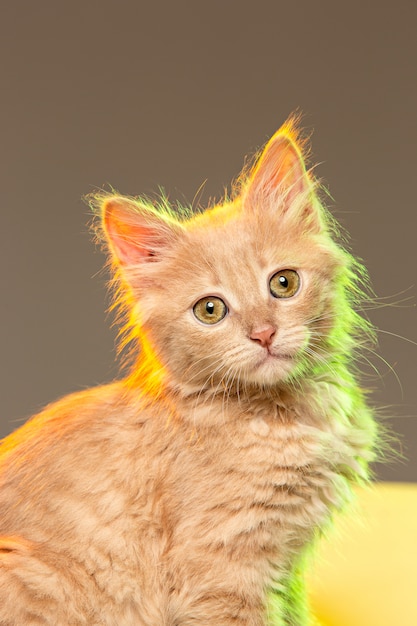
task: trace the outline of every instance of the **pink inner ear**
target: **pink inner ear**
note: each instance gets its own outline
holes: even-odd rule
[[[301,155],[296,146],[286,135],[276,134],[267,145],[260,159],[253,176],[253,184],[258,187],[258,191],[276,190],[280,186],[284,192],[291,193],[291,195],[302,192],[306,187],[307,179],[307,175]]]
[[[295,143],[287,136],[279,131],[268,143],[256,166],[252,175],[252,179],[249,185],[251,193],[258,195],[265,196],[269,193],[274,192],[279,188],[285,193],[290,201],[298,194],[304,192],[308,187],[308,179],[302,157]]]
[[[271,182],[275,188],[281,184],[286,188],[298,187],[302,186],[304,173],[304,169],[299,157],[294,146],[288,142],[287,141],[281,148],[277,146],[277,150],[275,170],[272,171]],[[272,153],[271,158],[276,157]]]
[[[123,205],[121,201],[117,200],[108,200],[104,206],[104,227],[114,252],[119,261],[123,265],[129,265],[141,263],[149,259],[154,256],[154,251],[151,244],[157,244],[157,238],[155,226],[147,222],[145,216],[135,212],[134,207],[130,208]]]

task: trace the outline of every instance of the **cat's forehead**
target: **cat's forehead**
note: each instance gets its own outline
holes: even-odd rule
[[[184,270],[188,277],[188,282],[196,296],[208,294],[229,297],[235,305],[253,300],[259,302],[262,297],[269,298],[269,292],[267,287],[268,281],[272,274],[280,269],[306,267],[306,256],[301,245],[294,240],[293,234],[278,224],[274,226],[260,220],[253,220],[235,214],[231,219],[202,221],[188,232],[184,254]]]
[[[209,213],[193,223],[187,233],[187,246],[194,256],[199,258],[204,266],[221,272],[240,273],[244,272],[249,274],[285,263],[301,263],[305,255],[305,245],[300,239],[300,234],[294,231],[291,226],[278,219],[272,220],[267,216],[253,216],[225,207],[219,212]]]

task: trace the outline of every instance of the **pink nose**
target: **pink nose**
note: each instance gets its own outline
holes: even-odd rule
[[[273,337],[276,331],[276,329],[270,325],[253,330],[249,338],[258,343],[263,347],[266,347],[270,345]]]

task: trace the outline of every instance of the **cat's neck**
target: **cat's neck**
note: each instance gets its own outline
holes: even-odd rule
[[[256,403],[271,400],[279,404],[288,404],[287,400],[306,395],[318,382],[349,388],[356,386],[356,380],[352,374],[350,350],[346,349],[343,354],[329,344],[326,349],[326,357],[312,363],[307,360],[300,360],[293,372],[287,379],[279,380],[274,384],[259,384],[247,382],[244,377],[229,375],[215,372],[201,383],[196,375],[190,376],[188,370],[184,370],[188,376],[181,376],[181,372],[173,371],[163,362],[152,344],[145,335],[141,335],[139,343],[135,345],[135,351],[138,356],[128,376],[128,380],[131,386],[140,388],[149,396],[156,398],[162,396],[173,395],[177,398],[193,399],[197,402],[205,402],[220,399],[224,402]]]
[[[295,415],[307,415],[307,422],[316,422],[314,414],[321,415],[327,412],[322,402],[334,395],[349,394],[356,382],[344,364],[339,361],[337,365],[306,373],[303,377],[280,382],[275,385],[263,386],[242,382],[229,385],[219,382],[213,382],[203,387],[181,381],[161,367],[155,368],[154,363],[144,360],[133,371],[126,381],[131,389],[135,389],[142,398],[146,397],[146,401],[164,407],[181,421],[190,417],[194,424],[217,425],[220,415],[223,422],[232,422],[236,419],[252,419],[254,415],[267,415],[274,419],[278,417],[280,421],[293,420]]]

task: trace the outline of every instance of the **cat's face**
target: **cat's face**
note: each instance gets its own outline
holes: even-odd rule
[[[138,291],[138,310],[142,323],[162,361],[177,380],[190,387],[217,385],[228,388],[235,383],[265,385],[273,385],[293,376],[309,362],[323,357],[323,338],[328,331],[320,328],[317,320],[330,310],[333,278],[328,255],[320,250],[311,237],[289,232],[288,225],[281,226],[266,216],[259,222],[255,216],[239,215],[224,222],[211,224],[209,217],[189,232],[184,233],[173,249],[171,257],[154,265],[159,274],[148,288]]]
[[[277,151],[278,134],[266,149],[244,193],[233,202],[216,208],[182,223],[159,217],[153,212],[121,198],[112,198],[106,202],[105,226],[112,248],[133,295],[134,316],[142,334],[153,348],[158,358],[175,382],[190,390],[210,387],[217,389],[255,385],[264,387],[282,384],[326,358],[326,338],[330,334],[335,313],[335,294],[341,258],[322,224],[322,216],[298,150],[286,136]]]

